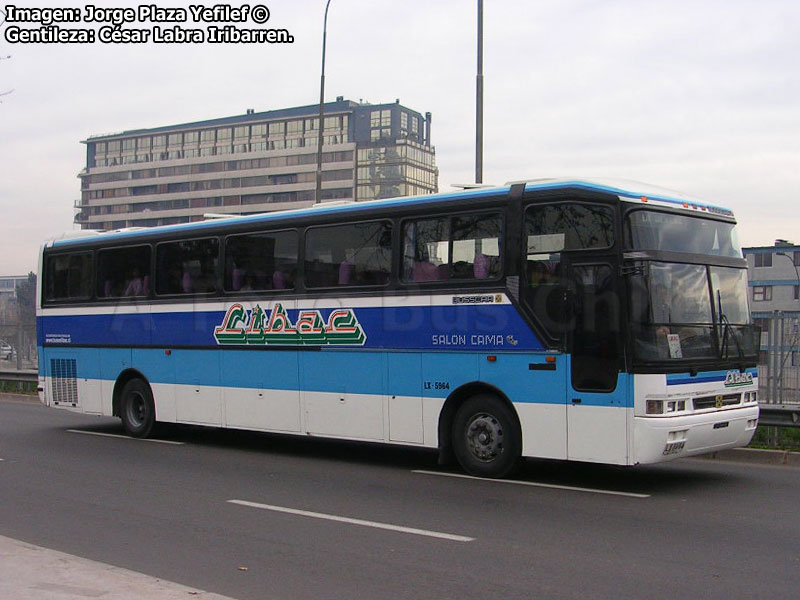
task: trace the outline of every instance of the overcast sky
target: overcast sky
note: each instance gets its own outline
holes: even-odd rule
[[[732,208],[737,213],[743,245],[770,245],[776,237],[800,242],[800,0],[486,0],[484,12],[485,132],[484,183],[554,176],[622,177],[668,187]],[[318,103],[323,0],[264,0],[271,13],[268,27],[289,29],[295,43],[279,45],[160,44],[128,45],[10,44],[0,34],[0,94],[0,125],[0,275],[18,275],[36,269],[38,246],[45,239],[73,229],[74,201],[80,197],[78,173],[85,165],[85,146],[79,142],[94,134],[174,124],[314,103]],[[383,103],[399,99],[404,106],[433,114],[432,135],[440,171],[439,190],[474,179],[476,36],[477,0],[332,0],[328,20],[326,98]],[[75,2],[1,0],[19,7],[85,6]],[[159,7],[187,7],[192,3],[154,0]],[[133,2],[99,2],[97,6],[134,6]],[[152,28],[152,22],[124,26]]]

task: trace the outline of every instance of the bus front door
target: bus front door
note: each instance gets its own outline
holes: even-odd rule
[[[571,326],[568,336],[569,364],[566,405],[567,417],[567,459],[625,465],[628,461],[628,436],[626,402],[628,395],[627,380],[620,374],[622,338],[620,327],[621,303],[617,288],[614,268],[611,263],[593,261],[593,263],[571,264],[568,270],[569,276]]]

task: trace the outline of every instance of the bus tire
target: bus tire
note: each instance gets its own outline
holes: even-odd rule
[[[127,382],[122,391],[120,401],[120,416],[125,430],[131,437],[144,438],[149,437],[153,430],[155,423],[155,410],[153,397],[149,384],[143,380],[136,378]]]
[[[452,426],[452,447],[457,460],[466,472],[477,477],[501,478],[510,475],[518,465],[521,454],[521,437],[517,420],[509,407],[497,397],[489,394],[479,394],[468,399],[457,409]]]

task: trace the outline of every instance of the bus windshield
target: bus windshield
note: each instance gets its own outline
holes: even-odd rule
[[[734,223],[690,216],[647,210],[636,210],[627,216],[625,229],[626,245],[633,250],[650,250],[688,253],[739,258],[743,257]]]
[[[642,264],[631,277],[629,290],[632,309],[635,355],[638,360],[649,362],[666,360],[695,359],[752,360],[757,352],[756,338],[748,310],[746,270],[741,268],[662,262],[653,261]]]

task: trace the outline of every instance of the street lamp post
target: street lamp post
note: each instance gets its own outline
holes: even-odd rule
[[[776,251],[776,255],[785,257],[790,260],[794,269],[796,277],[796,285],[800,285],[800,272],[799,272],[793,256],[789,256],[786,252],[782,251]]]
[[[478,0],[477,43],[477,65],[476,88],[476,153],[475,176],[475,184],[482,184],[483,160],[483,0]]]
[[[317,152],[315,204],[321,202],[322,190],[322,154],[324,123],[324,95],[325,73],[326,44],[328,8],[331,0],[327,0],[324,16],[322,46],[321,76],[320,81],[320,92],[318,126],[318,145]]]

